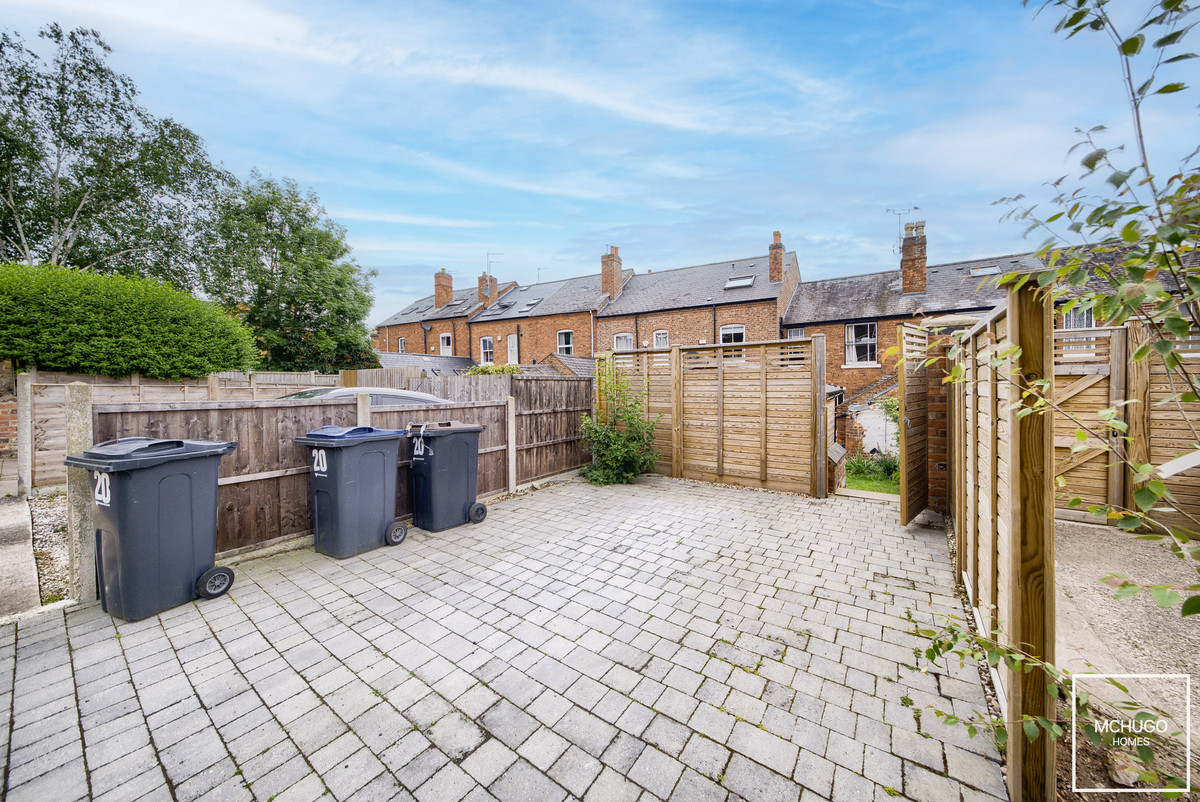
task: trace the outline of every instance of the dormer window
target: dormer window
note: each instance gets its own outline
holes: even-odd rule
[[[749,287],[753,284],[755,277],[756,276],[751,275],[747,276],[738,276],[730,277],[727,281],[724,288],[726,290]]]

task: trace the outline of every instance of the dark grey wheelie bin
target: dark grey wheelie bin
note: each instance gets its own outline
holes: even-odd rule
[[[411,475],[414,525],[426,531],[435,532],[458,526],[467,522],[478,523],[487,516],[486,505],[477,502],[478,464],[478,443],[483,427],[455,421],[409,425],[407,433],[412,443]]]
[[[201,597],[214,598],[226,592],[233,583],[232,569],[215,566],[218,469],[221,457],[233,451],[238,443],[197,440],[167,440],[131,436],[99,444],[77,456],[67,456],[65,465],[90,470],[93,501],[98,585],[103,609],[116,617],[133,622]]]
[[[324,426],[296,439],[297,443],[310,447],[310,486],[315,549],[320,553],[340,559],[352,556],[386,544],[400,544],[407,534],[406,526],[395,519],[399,443],[404,431],[362,427]]]

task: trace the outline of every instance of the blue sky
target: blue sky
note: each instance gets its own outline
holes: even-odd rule
[[[926,219],[931,264],[1036,248],[993,202],[1009,195],[1045,196],[1044,181],[1079,171],[1067,154],[1079,128],[1109,125],[1111,145],[1128,139],[1128,111],[1119,98],[1119,64],[1102,38],[1084,35],[1067,42],[1051,33],[1053,17],[1037,18],[1017,0],[798,0],[727,2],[469,2],[358,0],[330,3],[242,0],[7,0],[3,24],[34,42],[37,28],[49,21],[97,28],[114,49],[111,64],[134,79],[152,113],[175,118],[204,137],[213,158],[242,178],[253,168],[312,187],[348,234],[359,264],[378,270],[373,324],[432,290],[432,272],[445,267],[460,287],[474,284],[490,253],[500,280],[537,281],[595,272],[608,245],[619,245],[625,266],[641,272],[764,254],[774,229],[797,254],[805,280],[894,268],[898,220],[886,210],[921,207],[908,218]],[[1169,170],[1195,146],[1195,97],[1177,96],[1147,109],[1152,157]],[[1117,15],[1135,13],[1144,3],[1115,0]]]

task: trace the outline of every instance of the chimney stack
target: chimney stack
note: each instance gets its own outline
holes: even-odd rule
[[[496,302],[498,294],[498,279],[494,276],[490,275],[486,272],[478,278],[478,303],[482,304],[487,308]]]
[[[925,221],[905,224],[905,234],[902,241],[901,256],[902,292],[906,294],[915,293],[922,293],[926,291],[926,239],[924,231]]]
[[[781,233],[775,230],[773,243],[769,247],[769,282],[781,282],[783,279],[784,267],[784,247],[781,241]]]
[[[602,255],[601,262],[602,267],[601,271],[602,291],[607,294],[610,300],[615,299],[622,289],[622,262],[618,254],[618,246],[610,246],[610,253]]]
[[[434,300],[435,308],[441,308],[447,305],[453,298],[452,276],[443,269],[439,272],[435,273],[434,282]]]

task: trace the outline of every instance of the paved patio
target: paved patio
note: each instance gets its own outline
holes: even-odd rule
[[[148,799],[369,800],[721,800],[986,800],[1005,796],[997,753],[986,736],[972,740],[926,715],[920,723],[901,699],[967,712],[984,704],[974,667],[929,675],[904,669],[918,643],[907,632],[904,611],[957,610],[944,538],[937,530],[898,527],[895,505],[845,498],[822,501],[648,477],[633,487],[595,488],[573,481],[495,504],[485,522],[436,535],[413,532],[405,544],[339,562],[305,550],[244,562],[231,594],[135,623],[116,622],[95,605],[48,613],[0,627],[0,681],[5,790],[8,800]]]

